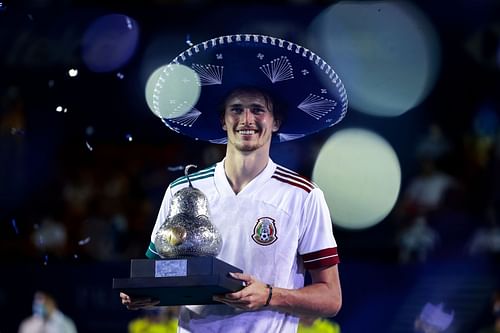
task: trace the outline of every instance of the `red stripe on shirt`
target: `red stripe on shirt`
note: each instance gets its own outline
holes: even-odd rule
[[[306,269],[315,269],[319,268],[326,267],[338,264],[340,262],[336,247],[334,248],[329,248],[314,252],[302,255],[303,262]]]
[[[282,175],[285,175],[303,183],[304,184],[309,186],[313,188],[316,187],[314,183],[309,179],[295,172],[285,168],[278,166],[277,167],[275,173]]]
[[[300,183],[295,182],[292,180],[291,179],[282,177],[275,174],[271,177],[280,181],[291,185],[302,189],[309,193],[310,191],[311,193],[312,188],[306,186]]]

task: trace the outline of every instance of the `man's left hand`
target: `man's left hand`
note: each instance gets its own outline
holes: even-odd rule
[[[214,300],[239,309],[250,310],[256,310],[264,307],[269,295],[269,288],[262,282],[247,274],[241,273],[229,273],[233,278],[244,282],[245,287],[239,291],[222,295],[217,295],[213,297]]]

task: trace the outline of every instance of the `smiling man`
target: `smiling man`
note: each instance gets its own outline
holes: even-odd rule
[[[339,311],[342,302],[338,267],[339,259],[328,208],[321,190],[305,177],[273,162],[269,155],[272,142],[297,138],[333,125],[343,118],[347,106],[338,77],[325,88],[315,78],[316,87],[310,81],[303,87],[304,82],[279,72],[286,66],[307,67],[310,74],[317,65],[316,58],[310,59],[298,51],[299,45],[275,39],[273,46],[266,36],[243,37],[238,35],[213,40],[212,47],[217,59],[229,59],[224,73],[230,73],[232,49],[236,50],[239,62],[247,52],[252,51],[244,65],[234,67],[234,77],[239,78],[232,82],[231,75],[226,75],[218,87],[204,88],[196,110],[210,110],[197,126],[179,129],[182,133],[214,142],[226,141],[226,156],[222,161],[190,176],[192,184],[206,195],[212,222],[221,233],[223,244],[218,258],[243,270],[243,273],[232,273],[233,278],[243,281],[245,287],[238,292],[213,297],[221,305],[182,306],[179,319],[179,332],[296,332],[300,316],[333,317]],[[171,201],[176,192],[189,185],[185,176],[169,184],[161,206],[146,255],[154,260],[160,258],[154,244],[156,233],[167,218]],[[245,82],[241,83],[241,75],[256,59],[261,60],[276,50],[287,55],[253,68],[267,80],[261,83],[253,80],[251,74],[243,76]],[[149,299],[133,299],[121,293],[122,303],[129,308],[138,308],[157,304]],[[222,113],[218,114],[215,99],[223,102]],[[310,273],[311,283],[304,287],[306,270]],[[164,120],[171,129],[180,121],[174,120]],[[307,91],[295,95],[292,86]],[[217,95],[217,88],[224,93]],[[325,91],[325,97],[317,95]],[[198,53],[204,44],[199,44]],[[212,120],[218,120],[217,127]]]

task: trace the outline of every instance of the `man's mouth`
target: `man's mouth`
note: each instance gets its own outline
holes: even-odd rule
[[[243,135],[252,135],[257,133],[257,130],[253,129],[240,129],[242,130],[237,130],[238,134]]]

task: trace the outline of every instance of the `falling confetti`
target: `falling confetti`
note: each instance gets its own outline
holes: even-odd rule
[[[45,255],[44,258],[44,265],[47,266],[48,264],[48,255]]]
[[[119,73],[116,74],[116,75],[120,80],[124,79],[124,74],[123,74],[119,72]]]
[[[51,88],[54,86],[55,82],[54,80],[49,80],[48,83],[48,87]]]
[[[191,42],[190,37],[188,34],[186,37],[186,42],[189,46],[193,46],[194,44]]]
[[[14,220],[13,218],[11,222],[16,234],[19,234],[19,230],[17,226],[15,218]]]
[[[88,244],[90,242],[91,238],[92,237],[88,237],[84,239],[83,239],[78,242],[78,245],[82,246]]]
[[[130,30],[134,29],[133,28],[133,25],[132,20],[128,17],[126,17],[127,28]]]
[[[94,134],[94,130],[95,131],[93,126],[88,126],[85,131],[86,135],[90,136]]]
[[[126,134],[125,139],[126,137],[126,140],[130,142],[133,141],[133,138],[131,134]]]
[[[71,77],[75,77],[78,76],[78,69],[74,68],[73,68],[68,71],[68,75]]]
[[[61,106],[57,106],[56,109],[57,112],[61,112],[65,113],[69,110],[68,109]]]
[[[167,170],[172,172],[179,171],[180,171],[184,170],[184,166],[180,165],[178,166],[169,166],[167,169]]]
[[[78,259],[79,255],[78,257],[78,254],[74,253],[76,254],[73,255],[74,259]]]
[[[86,141],[86,146],[89,151],[93,151],[93,147],[90,145],[88,141]]]

